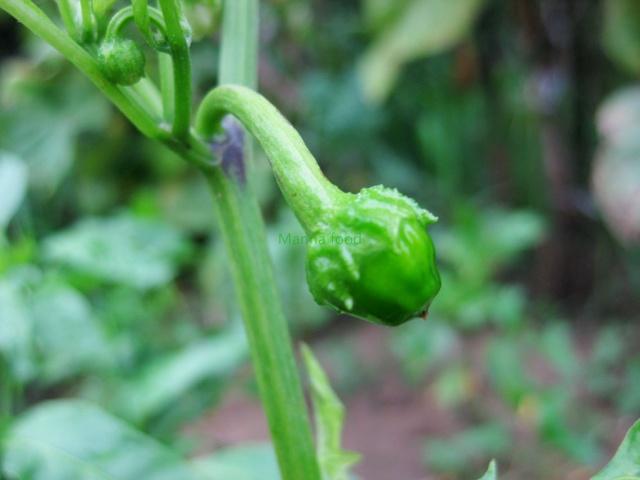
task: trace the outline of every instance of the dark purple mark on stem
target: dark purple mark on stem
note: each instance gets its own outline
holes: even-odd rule
[[[239,123],[231,116],[227,115],[223,119],[221,123],[223,134],[211,143],[211,150],[218,159],[223,170],[228,176],[234,176],[240,183],[244,183],[246,179],[246,169],[244,151],[244,131]]]

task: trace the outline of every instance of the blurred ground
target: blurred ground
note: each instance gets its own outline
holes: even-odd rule
[[[463,411],[441,407],[434,393],[433,382],[427,382],[420,390],[412,389],[404,380],[398,364],[389,350],[388,331],[375,326],[363,325],[348,333],[346,342],[358,352],[359,358],[378,374],[375,380],[341,396],[347,410],[344,439],[346,448],[362,453],[362,460],[355,470],[361,480],[443,480],[474,477],[469,474],[458,475],[430,473],[424,459],[425,440],[431,438],[440,439],[472,427],[479,412],[488,409],[515,431],[513,444],[509,446],[511,453],[500,462],[501,480],[545,479],[550,480],[588,480],[598,468],[586,468],[570,461],[553,447],[541,445],[525,418],[512,417],[499,403],[487,386],[480,385],[486,375],[482,356],[486,348],[486,336],[465,338],[461,351],[463,356],[472,359],[476,396],[472,401],[476,404]],[[198,453],[205,453],[221,447],[241,444],[248,441],[268,441],[268,432],[258,399],[250,396],[239,385],[228,391],[219,407],[187,428],[187,437],[198,439]],[[616,413],[609,410],[604,427],[613,429],[606,449],[608,455],[614,452],[633,419],[629,417],[615,419]],[[542,361],[531,367],[540,376],[553,384],[554,376]],[[478,477],[490,458],[474,462]],[[322,352],[321,344],[331,340],[324,339],[312,347]],[[585,335],[583,349],[588,350],[591,343]],[[339,376],[334,369],[332,377]]]

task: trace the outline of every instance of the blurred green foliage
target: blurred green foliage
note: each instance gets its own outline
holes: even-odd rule
[[[469,468],[469,464],[485,458],[495,456],[505,452],[508,448],[510,441],[508,433],[501,424],[487,424],[478,426],[467,430],[448,439],[429,440],[425,448],[425,463],[437,471],[446,472],[453,472]],[[467,465],[461,463],[459,459],[461,456],[466,459]]]
[[[634,479],[640,475],[640,422],[636,422],[626,435],[622,443],[614,457],[600,473],[593,477],[593,480]]]
[[[327,376],[319,362],[308,346],[302,345],[302,354],[308,374],[315,417],[317,451],[318,459],[323,478],[334,480],[349,480],[351,467],[360,461],[360,454],[344,450],[342,446],[342,432],[345,414],[345,407],[332,389]]]
[[[638,204],[631,195],[639,189],[637,127],[640,116],[637,87],[621,88],[637,80],[640,18],[634,0],[602,0],[572,11],[571,2],[524,2],[417,0],[356,2],[277,0],[263,2],[261,88],[301,131],[329,177],[350,192],[378,182],[402,190],[441,217],[434,231],[444,284],[426,322],[413,321],[384,337],[412,395],[428,397],[459,421],[447,436],[422,438],[424,468],[452,478],[476,478],[494,456],[512,478],[550,478],[553,465],[586,466],[591,471],[608,456],[615,425],[640,415],[640,357],[636,349],[640,258],[637,247]],[[214,408],[242,371],[248,354],[206,184],[171,153],[143,139],[59,55],[0,15],[1,51],[0,90],[0,432],[9,427],[2,464],[6,475],[37,480],[98,478],[97,467],[119,478],[278,479],[275,459],[269,444],[233,445],[186,462],[197,450],[182,429]],[[386,372],[364,359],[345,335],[362,327],[356,320],[336,316],[314,304],[304,279],[304,248],[279,244],[278,236],[302,232],[277,192],[264,158],[256,154],[256,183],[268,226],[269,245],[288,318],[296,333],[311,341],[326,340],[327,364],[340,394],[354,395]],[[185,1],[194,33],[194,83],[200,96],[216,81],[216,27],[221,3],[213,0]],[[599,480],[638,474],[638,426]],[[61,464],[44,445],[65,449],[75,457]],[[591,289],[574,288],[570,280],[591,280]],[[114,2],[93,0],[96,8],[106,9]]]

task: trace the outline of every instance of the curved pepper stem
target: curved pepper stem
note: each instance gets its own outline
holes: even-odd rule
[[[210,92],[203,101],[197,115],[197,131],[209,139],[220,130],[220,121],[226,112],[235,115],[261,144],[271,161],[275,175],[288,202],[305,228],[311,241],[307,253],[307,278],[311,292],[317,302],[368,320],[386,325],[398,325],[417,315],[423,315],[440,288],[434,245],[426,229],[436,218],[400,192],[379,186],[366,188],[356,194],[344,193],[326,179],[298,133],[267,100],[250,89],[226,84]],[[20,0],[0,0],[0,6],[61,52],[82,71],[148,136],[160,140],[213,177],[230,180],[228,171],[211,162],[212,147],[191,133],[189,126],[191,85],[188,75],[188,50],[178,0],[160,0],[176,75],[174,100],[185,108],[175,112],[171,136],[144,107],[151,103],[130,98],[105,75],[96,59],[57,27],[34,3]],[[243,192],[243,185],[235,179],[232,183],[236,200]],[[242,156],[234,163],[243,166]],[[178,82],[177,73],[185,73]],[[255,218],[255,212],[250,212],[249,218]]]
[[[323,175],[314,158],[295,129],[264,97],[245,87],[224,85],[213,90],[204,98],[197,115],[196,128],[207,140],[222,132],[222,117],[228,113],[234,115],[258,141],[269,158],[276,178],[287,201],[307,232],[308,237],[306,265],[307,283],[316,302],[379,324],[397,326],[417,316],[424,316],[431,302],[438,292],[441,284],[435,256],[435,248],[426,228],[437,219],[411,199],[392,189],[381,186],[368,187],[355,194],[342,192]],[[228,146],[222,157],[222,171],[236,171],[242,178],[243,166],[234,146],[238,143],[237,132],[225,125]]]
[[[208,139],[222,133],[221,120],[228,113],[237,118],[260,144],[269,159],[276,178],[285,198],[308,233],[314,232],[348,196],[326,178],[320,169],[315,159],[296,130],[269,101],[256,92],[248,88],[236,85],[223,85],[214,89],[206,95],[199,108],[196,117],[196,128],[199,134]]]

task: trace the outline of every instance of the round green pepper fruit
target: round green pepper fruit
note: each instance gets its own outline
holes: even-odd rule
[[[355,195],[351,195],[324,221],[322,226],[309,236],[306,269],[307,280],[311,292],[317,303],[329,305],[338,310],[378,323],[396,326],[426,312],[429,305],[440,289],[440,277],[436,265],[434,245],[426,230],[428,225],[436,221],[435,217],[398,191],[380,186],[364,189]]]
[[[101,69],[106,77],[112,82],[121,85],[129,86],[135,84],[144,76],[145,62],[145,57],[141,48],[132,40],[125,38],[115,37],[105,39],[101,44],[98,51],[98,59]]]
[[[418,206],[416,202],[393,189],[378,186],[364,189],[357,194],[345,193],[330,182],[323,174],[298,133],[270,102],[254,91],[237,85],[224,85],[216,88],[206,95],[196,114],[196,130],[207,139],[220,133],[223,115],[231,112],[258,141],[268,157],[282,193],[307,233],[307,250],[306,273],[310,291],[317,302],[379,324],[395,326],[424,314],[441,287],[433,243],[427,232],[428,225],[436,221],[436,217]],[[238,183],[244,182],[242,161],[236,150],[228,150],[227,159],[223,150],[220,166],[229,175],[236,175]]]

